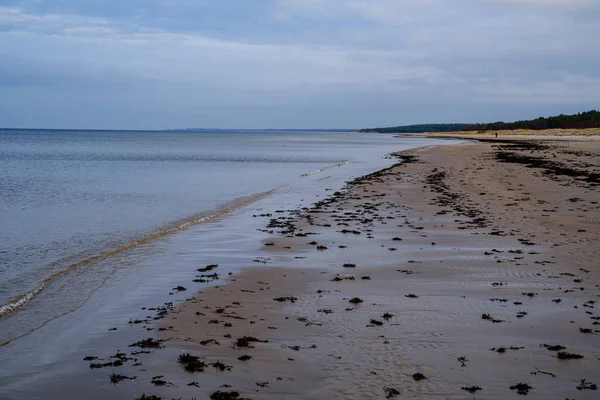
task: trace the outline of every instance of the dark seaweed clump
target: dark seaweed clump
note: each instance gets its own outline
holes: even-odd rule
[[[249,344],[254,342],[265,343],[268,341],[264,340],[260,340],[254,337],[250,336],[243,336],[245,337],[238,338],[235,343],[235,346],[239,348],[246,347],[253,347]]]
[[[137,342],[130,345],[129,347],[137,347],[144,348],[158,349],[162,347],[161,345],[162,341],[163,340],[158,340],[150,338],[142,340],[141,340]]]
[[[597,385],[593,383],[587,382],[586,383],[586,379],[581,379],[581,384],[575,388],[579,389],[577,390],[597,390]]]
[[[564,351],[559,351],[557,354],[557,358],[560,359],[566,360],[571,359],[580,359],[584,358],[584,356],[579,354],[571,353]]]
[[[294,303],[298,300],[297,298],[292,296],[287,296],[289,297],[282,297],[274,298],[275,301],[282,302],[290,301],[290,302]]]
[[[416,373],[412,375],[412,377],[415,381],[419,381],[429,379],[426,376],[421,373]]]
[[[231,391],[227,392],[223,391],[217,391],[213,393],[212,393],[210,397],[211,400],[229,400],[238,399],[240,395],[239,392],[235,391]]]
[[[525,383],[517,383],[519,384],[510,387],[511,390],[516,390],[519,395],[527,395],[529,391],[529,390],[533,389],[531,386]]]
[[[178,363],[184,367],[184,370],[190,373],[203,372],[206,366],[205,362],[200,361],[200,357],[190,355],[189,352],[185,354],[181,354],[178,358]]]
[[[400,394],[399,390],[396,389],[391,387],[384,387],[384,391],[387,399],[393,398],[399,396]]]
[[[116,374],[114,373],[110,375],[109,374],[110,381],[114,386],[124,380],[133,380],[137,378],[135,377],[131,377],[120,374]]]

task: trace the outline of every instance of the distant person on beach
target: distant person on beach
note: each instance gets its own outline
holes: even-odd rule
[[[497,139],[498,135],[498,132],[495,132],[495,136]]]

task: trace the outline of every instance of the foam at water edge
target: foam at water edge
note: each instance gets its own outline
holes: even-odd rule
[[[46,278],[38,287],[27,293],[22,294],[14,300],[4,305],[0,306],[0,317],[3,317],[18,310],[24,306],[43,290],[46,284],[84,265],[103,260],[109,257],[134,248],[170,234],[188,229],[192,226],[221,217],[246,206],[269,196],[276,192],[278,187],[269,191],[250,196],[239,198],[209,214],[198,217],[194,217],[186,221],[176,223],[175,225],[140,239],[134,240],[124,245],[70,265]]]
[[[326,170],[327,169],[334,167],[340,167],[345,165],[349,163],[349,161],[345,161],[347,162],[338,163],[331,165],[325,167],[308,173],[302,174],[301,177],[308,177],[317,174]]]
[[[31,300],[37,294],[42,291],[45,285],[43,282],[42,284],[32,291],[22,295],[15,300],[7,304],[0,307],[0,317],[1,317],[21,307]]]

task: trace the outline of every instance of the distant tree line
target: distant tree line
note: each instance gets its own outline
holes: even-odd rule
[[[540,130],[547,129],[573,129],[600,128],[600,112],[595,110],[588,111],[570,115],[561,114],[556,116],[546,117],[541,117],[531,120],[524,120],[513,122],[498,122],[483,124],[466,124],[458,123],[436,124],[423,124],[388,127],[363,129],[359,132],[380,133],[415,133],[438,132],[461,131],[513,130],[520,129]]]
[[[485,124],[473,124],[463,129],[467,131],[506,130],[527,129],[535,130],[552,129],[573,129],[600,128],[600,112],[595,110],[591,110],[586,112],[570,115],[561,114],[557,116],[547,117],[548,118],[541,117],[531,120],[525,120],[508,123],[504,122],[497,122]]]
[[[459,131],[463,130],[470,126],[470,124],[449,123],[451,124],[425,124],[378,128],[363,129],[359,132],[378,133],[415,133],[436,132]]]

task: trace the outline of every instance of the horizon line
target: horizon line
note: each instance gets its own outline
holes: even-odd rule
[[[114,128],[25,128],[21,127],[17,128],[13,127],[0,127],[0,130],[27,131],[27,130],[48,131],[112,131],[163,132],[170,132],[217,131],[345,131],[350,132],[367,128],[173,128],[139,129],[128,128],[124,129]]]

